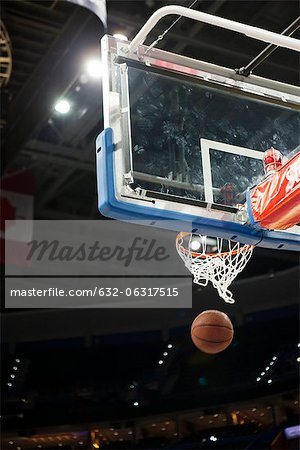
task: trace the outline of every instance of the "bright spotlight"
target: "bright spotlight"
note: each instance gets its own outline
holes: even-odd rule
[[[167,356],[168,354],[168,352],[164,352],[163,355],[163,356]]]
[[[158,363],[160,365],[162,365],[163,364],[163,360],[159,360]]]
[[[256,381],[258,382],[262,379],[260,377],[257,377]]]
[[[277,360],[277,357],[275,355],[272,359],[273,361]]]
[[[116,33],[112,36],[115,38],[119,40],[126,41],[128,41],[128,37],[126,35],[118,33]]]
[[[199,250],[201,246],[201,242],[197,239],[193,239],[190,243],[190,249],[194,251],[195,251]]]
[[[214,441],[213,442],[217,441],[217,437],[213,436],[210,436],[210,441]]]
[[[272,382],[272,380],[270,378],[268,381],[268,384],[271,384]]]
[[[61,99],[56,103],[54,107],[55,111],[56,111],[61,114],[67,114],[70,110],[70,104],[67,100]]]
[[[168,347],[170,350],[172,348],[172,344],[168,344],[167,348]]]
[[[134,406],[136,407],[139,406],[139,402],[135,401],[137,402],[134,402]]]
[[[100,79],[102,74],[102,65],[100,60],[98,59],[92,59],[86,62],[86,71],[88,75],[92,78],[96,79]]]
[[[297,357],[297,362],[300,363],[300,357]]]

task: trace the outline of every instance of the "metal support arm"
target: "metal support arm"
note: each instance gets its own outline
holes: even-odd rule
[[[240,33],[249,37],[255,39],[278,46],[294,50],[300,52],[300,41],[296,39],[259,28],[251,26],[234,21],[187,8],[182,6],[170,5],[158,9],[148,20],[134,38],[129,46],[129,52],[136,52],[137,48],[143,43],[150,32],[155,26],[159,20],[168,15],[176,15],[181,16],[233,31]]]

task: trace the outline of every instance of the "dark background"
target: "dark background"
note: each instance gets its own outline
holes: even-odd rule
[[[212,288],[194,288],[193,310],[81,310],[2,310],[2,448],[97,448],[98,439],[102,448],[271,448],[297,448],[297,444],[284,438],[281,430],[298,423],[298,330],[299,256],[292,252],[256,249],[252,260],[233,286],[236,303],[233,308],[225,305]],[[101,90],[100,82],[88,80],[82,67],[87,57],[100,55],[99,40],[104,32],[102,24],[90,11],[63,1],[35,1],[11,0],[1,2],[1,16],[11,41],[12,55],[12,72],[8,83],[1,86],[1,124],[3,187],[9,189],[9,182],[34,193],[34,219],[102,219],[97,209],[94,148],[96,138],[103,126]],[[244,66],[265,47],[263,43],[203,24],[180,20],[158,47],[232,68]],[[299,14],[298,1],[218,1],[198,1],[196,9],[281,33]],[[190,324],[197,314],[207,308],[219,309],[229,314],[235,327],[235,338],[229,349],[216,357],[199,353],[192,345],[189,334]],[[121,32],[131,39],[149,16],[160,6],[177,3],[186,6],[191,2],[147,1],[108,1],[108,34]],[[298,85],[298,61],[294,51],[278,50],[255,70],[255,74]],[[60,116],[53,109],[56,99],[64,96],[77,105],[67,116]],[[148,44],[173,21],[171,17],[158,24]],[[256,381],[262,371],[266,374]],[[164,365],[157,364],[162,357]]]

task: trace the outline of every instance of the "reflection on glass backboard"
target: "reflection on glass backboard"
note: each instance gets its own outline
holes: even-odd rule
[[[223,89],[200,84],[197,79],[179,80],[167,74],[128,66],[129,95],[132,138],[132,151],[134,178],[140,188],[221,204],[233,205],[245,201],[245,191],[262,180],[264,175],[262,160],[263,152],[273,146],[287,155],[298,145],[300,117],[297,110],[292,111],[286,107],[263,102],[260,98],[250,98],[240,92],[227,91]],[[211,145],[209,157],[210,163],[209,167],[203,165],[203,150],[204,140],[219,142],[217,150]],[[205,199],[204,178],[209,171],[212,181],[213,196]],[[229,200],[230,189],[233,197]],[[232,146],[230,151],[226,145]],[[222,150],[222,143],[226,144]],[[165,178],[163,184],[161,178]]]

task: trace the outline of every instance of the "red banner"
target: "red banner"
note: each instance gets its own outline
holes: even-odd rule
[[[0,232],[0,263],[13,264],[17,264],[26,259],[22,256],[28,251],[27,243],[32,234],[32,226],[34,201],[35,181],[33,175],[26,171],[21,171],[16,173],[9,173],[1,179],[1,184],[0,207],[1,211]],[[6,242],[10,241],[11,253],[5,255],[5,244],[4,237]],[[17,222],[22,220],[27,222]]]
[[[287,229],[300,222],[300,151],[277,171],[251,190],[248,199],[248,207],[252,223],[259,223],[261,227],[273,230]]]

